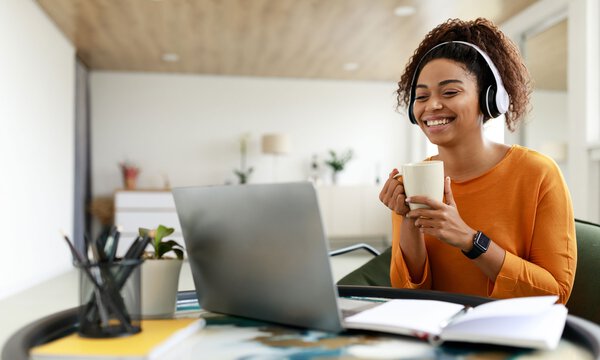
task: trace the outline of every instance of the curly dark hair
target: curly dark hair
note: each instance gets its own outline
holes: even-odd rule
[[[437,44],[450,41],[464,41],[474,44],[487,53],[498,70],[510,99],[509,111],[505,114],[507,128],[511,131],[515,130],[520,122],[528,111],[531,82],[529,73],[515,44],[509,39],[489,20],[481,18],[471,21],[465,21],[458,19],[449,19],[429,32],[410,58],[398,83],[397,98],[398,106],[408,106],[410,101],[412,81],[418,77],[418,72],[430,61],[437,58],[446,58],[462,63],[468,72],[476,76],[479,90],[485,88],[493,81],[492,74],[484,60],[475,49],[464,45],[454,44],[442,46],[430,51]],[[489,119],[484,118],[484,122]]]

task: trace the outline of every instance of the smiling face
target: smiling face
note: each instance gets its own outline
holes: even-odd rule
[[[431,142],[439,146],[453,146],[468,140],[473,137],[482,138],[482,116],[479,106],[479,91],[475,76],[467,71],[462,64],[449,59],[439,58],[431,61],[424,66],[417,80],[415,91],[415,99],[413,112],[422,130]]]

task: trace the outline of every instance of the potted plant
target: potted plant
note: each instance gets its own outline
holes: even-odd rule
[[[332,168],[332,182],[334,185],[337,184],[339,172],[343,171],[346,165],[353,157],[353,152],[351,148],[345,152],[339,155],[333,150],[329,150],[330,159],[324,160],[326,164]]]
[[[174,240],[166,240],[166,237],[173,233],[175,229],[160,225],[156,229],[152,230],[143,228],[138,229],[140,236],[149,236],[151,239],[150,243],[153,251],[144,253],[144,262],[141,268],[142,273],[141,288],[141,302],[142,316],[146,318],[161,318],[172,317],[175,310],[180,271],[183,263],[184,247]],[[174,258],[171,254],[175,254]]]
[[[234,173],[238,178],[239,184],[245,184],[249,182],[249,178],[253,171],[253,167],[248,167],[246,163],[247,161],[247,157],[248,143],[250,138],[250,134],[245,134],[240,137],[239,141],[240,145],[240,156],[241,154],[240,163],[240,169],[234,169]]]
[[[126,161],[127,162],[121,162],[119,165],[121,169],[125,190],[135,190],[137,186],[137,178],[139,174],[140,170],[137,166],[133,164]]]

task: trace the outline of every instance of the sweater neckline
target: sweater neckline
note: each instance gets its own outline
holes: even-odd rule
[[[461,185],[465,185],[483,180],[487,178],[492,174],[503,168],[506,164],[511,163],[513,158],[517,157],[519,152],[517,149],[522,148],[520,145],[513,144],[508,150],[501,160],[489,169],[483,173],[473,178],[465,180],[460,181],[456,181],[452,180],[452,184]]]

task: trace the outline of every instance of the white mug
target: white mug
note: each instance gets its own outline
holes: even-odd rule
[[[407,197],[417,196],[426,196],[434,200],[442,202],[444,193],[444,172],[443,161],[434,160],[415,163],[410,163],[402,166],[402,174],[405,193]],[[417,204],[409,203],[410,210],[414,210],[420,208],[430,208],[422,204]]]

